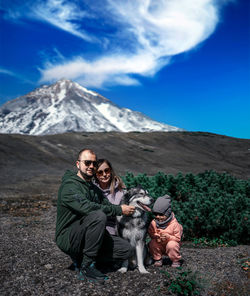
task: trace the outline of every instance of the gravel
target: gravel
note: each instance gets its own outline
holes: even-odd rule
[[[0,292],[1,296],[8,295],[102,295],[108,296],[117,295],[123,296],[128,295],[134,296],[175,295],[168,290],[168,273],[170,277],[176,277],[181,271],[173,268],[168,264],[160,268],[152,266],[148,267],[149,274],[140,274],[138,270],[128,271],[125,275],[117,272],[108,272],[109,280],[103,285],[98,285],[78,280],[76,272],[68,268],[71,263],[70,258],[58,249],[54,241],[56,210],[55,201],[51,203],[50,199],[33,202],[16,201],[12,202],[0,201],[1,216],[0,221],[1,225],[0,242],[0,264],[1,268],[0,279]],[[250,246],[242,245],[234,247],[202,248],[197,248],[189,242],[183,242],[182,249],[183,260],[182,271],[190,270],[196,275],[196,282],[202,285],[199,295],[249,295],[249,269],[244,267],[242,263],[249,261]]]

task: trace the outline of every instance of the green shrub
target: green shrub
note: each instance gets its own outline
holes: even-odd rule
[[[228,241],[224,241],[224,240],[218,238],[210,239],[203,237],[201,238],[196,238],[192,239],[192,241],[195,247],[205,246],[206,247],[223,247],[236,246],[237,244],[236,242],[232,240]]]
[[[171,274],[165,271],[160,271],[166,275],[166,280],[164,283],[164,287],[166,287],[168,291],[170,291],[176,295],[181,296],[185,296],[200,295],[200,290],[202,287],[200,283],[201,279],[198,278],[197,273],[195,273],[190,270],[183,271],[182,268],[179,268],[179,272],[175,275],[171,275]]]
[[[179,222],[183,225],[185,238],[186,239],[200,238],[205,237],[211,240],[218,238],[225,242],[232,241],[244,244],[249,244],[250,240],[250,215],[249,211],[250,201],[250,180],[246,181],[238,179],[226,173],[220,174],[213,171],[208,171],[195,175],[190,173],[185,175],[179,173],[175,176],[171,175],[167,175],[161,172],[158,173],[154,176],[150,177],[145,174],[140,174],[136,177],[131,173],[127,173],[123,178],[126,185],[129,188],[139,185],[148,190],[150,195],[155,199],[160,196],[168,194],[172,197],[172,208]]]

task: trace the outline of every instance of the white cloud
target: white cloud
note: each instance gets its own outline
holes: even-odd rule
[[[128,25],[130,29],[134,34],[141,47],[152,53],[157,57],[168,55],[174,55],[189,50],[208,37],[213,32],[218,21],[217,12],[217,8],[215,5],[215,1],[211,0],[160,0],[156,1],[150,0],[119,1],[109,0],[114,13],[119,15],[118,19]]]
[[[31,81],[16,73],[6,69],[2,68],[0,68],[0,74],[7,75],[15,78],[19,80],[24,83],[28,83],[34,85],[35,83]]]
[[[83,39],[87,41],[92,42],[96,41],[96,38],[95,38],[86,32],[82,29],[80,24],[87,18],[92,17],[85,11],[80,9],[75,3],[71,1],[57,0],[48,0],[44,2],[42,1],[37,2],[36,4],[32,5],[32,9],[30,15],[28,15],[32,18],[36,18],[46,22],[72,34]]]
[[[1,68],[0,69],[0,73],[10,76],[14,76],[15,77],[16,76],[15,73],[12,72],[8,70]]]
[[[140,83],[135,79],[130,76],[134,74],[138,75],[151,76],[169,63],[172,56],[179,54],[192,49],[209,37],[214,31],[218,21],[218,4],[221,1],[207,0],[156,0],[135,0],[131,1],[127,0],[106,0],[106,4],[102,6],[102,11],[100,17],[106,18],[106,22],[120,30],[109,41],[109,51],[99,55],[91,60],[84,58],[84,53],[80,56],[57,64],[47,63],[41,71],[41,82],[56,80],[66,76],[70,79],[80,82],[86,86],[97,87],[103,87],[107,85],[114,84],[132,85]],[[82,31],[78,25],[71,20],[84,18],[86,12],[82,11],[74,4],[66,4],[61,0],[49,0],[48,5],[39,14],[41,18],[77,36],[89,41],[95,41],[103,36],[91,36],[87,33]],[[125,38],[127,43],[132,44],[131,48],[124,46]],[[100,11],[100,6],[96,12]],[[55,4],[57,8],[54,11]]]

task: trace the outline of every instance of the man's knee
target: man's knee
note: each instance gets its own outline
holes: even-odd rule
[[[98,223],[105,225],[106,225],[107,220],[107,216],[106,215],[103,211],[99,210],[95,210],[97,211],[93,211],[89,213],[88,218],[89,222],[94,222],[100,224]]]

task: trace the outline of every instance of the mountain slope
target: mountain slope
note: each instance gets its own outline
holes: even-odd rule
[[[52,85],[45,85],[23,96],[8,102],[0,108],[0,133],[15,133],[33,135],[57,134],[67,132],[93,132],[116,131],[123,132],[138,131],[142,132],[155,131],[179,131],[179,128],[157,122],[139,112],[133,111],[129,109],[119,107],[109,100],[95,92],[89,90],[70,80],[63,79]]]
[[[154,175],[158,172],[175,175],[179,172],[196,174],[208,170],[214,170],[221,173],[227,172],[241,179],[250,179],[250,164],[246,161],[250,156],[250,140],[233,138],[220,135],[206,133],[176,132],[158,132],[140,133],[136,132],[126,133],[115,132],[93,133],[82,132],[40,136],[32,136],[12,134],[0,134],[0,197],[7,196],[21,195],[27,197],[33,194],[56,194],[62,177],[66,169],[75,169],[75,162],[79,151],[84,148],[89,148],[96,152],[99,158],[106,158],[110,160],[115,169],[116,173],[122,176],[128,173]]]

